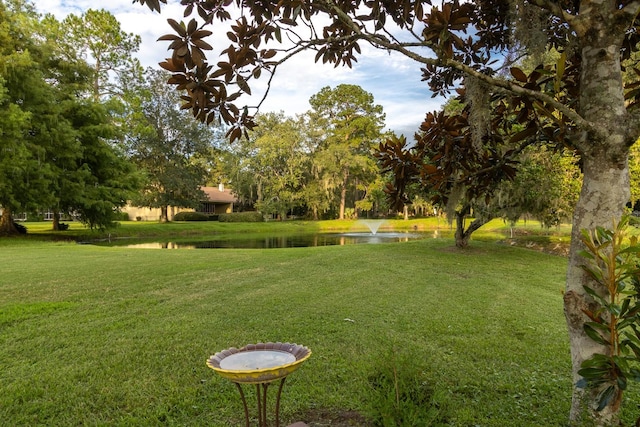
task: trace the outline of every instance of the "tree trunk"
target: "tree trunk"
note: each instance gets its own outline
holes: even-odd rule
[[[611,229],[614,220],[618,221],[622,215],[624,206],[629,197],[629,182],[627,162],[604,162],[602,158],[587,158],[584,162],[584,180],[581,194],[574,213],[572,235],[566,286],[564,297],[564,307],[570,341],[574,390],[573,393],[570,420],[576,424],[590,418],[594,419],[597,425],[611,425],[616,421],[619,403],[611,405],[598,413],[594,409],[598,390],[584,390],[574,386],[580,378],[577,372],[580,368],[583,361],[589,359],[596,353],[608,354],[608,348],[595,342],[585,334],[583,327],[588,318],[583,314],[583,309],[594,310],[594,301],[584,290],[584,284],[591,283],[589,277],[580,266],[584,264],[584,260],[578,253],[583,249],[580,239],[580,230],[594,228],[600,225]]]
[[[341,194],[339,210],[339,219],[344,219],[346,203],[347,187],[349,173],[347,169],[343,175],[343,180],[341,190]]]
[[[11,210],[5,207],[2,211],[2,215],[0,218],[0,236],[4,235],[6,236],[11,235],[15,235],[19,234],[19,233],[14,223]]]
[[[163,206],[159,209],[161,209],[160,222],[163,223],[169,222],[168,219],[168,208],[167,206]]]
[[[469,212],[469,208],[467,207],[462,210],[455,212],[456,225],[455,236],[455,241],[456,247],[461,248],[465,248],[468,246],[470,238],[473,232],[477,230],[482,226],[488,222],[491,218],[484,218],[480,217],[474,219],[467,229],[465,230],[465,225],[466,213]]]
[[[608,354],[607,348],[594,342],[584,333],[584,323],[588,320],[582,310],[593,305],[595,301],[583,290],[586,284],[593,286],[592,282],[580,266],[585,262],[579,253],[583,248],[580,238],[580,231],[600,226],[611,228],[614,221],[619,221],[630,196],[628,166],[628,151],[638,134],[631,127],[631,121],[625,108],[620,61],[620,50],[622,43],[622,35],[609,2],[583,1],[580,6],[582,15],[589,18],[583,34],[579,34],[582,45],[579,114],[600,131],[583,130],[582,134],[574,141],[580,152],[584,173],[582,190],[573,216],[572,235],[564,299],[564,308],[568,329],[572,359],[573,389],[570,419],[572,424],[581,425],[585,423],[599,426],[612,425],[617,422],[619,407],[619,398],[601,411],[596,411],[598,390],[577,388],[576,384],[581,378],[577,373],[584,361],[589,359],[595,354]]]
[[[55,231],[59,231],[60,229],[60,215],[59,211],[55,210],[53,213],[52,230]]]

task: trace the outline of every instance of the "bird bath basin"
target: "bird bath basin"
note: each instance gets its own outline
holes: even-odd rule
[[[276,427],[279,427],[279,410],[281,393],[286,377],[296,369],[311,356],[311,352],[307,347],[295,344],[277,342],[279,343],[266,343],[250,344],[239,349],[233,347],[217,353],[207,360],[207,365],[221,376],[235,383],[241,396],[244,408],[246,427],[250,427],[248,407],[241,384],[256,384],[256,397],[258,408],[258,426],[267,427],[267,388],[272,381],[281,380],[276,396],[275,415]]]
[[[286,376],[297,369],[301,364],[311,356],[311,351],[306,347],[300,345],[287,343],[261,343],[248,345],[240,349],[232,348],[216,353],[207,361],[207,365],[223,377],[238,383],[260,384],[277,380]]]

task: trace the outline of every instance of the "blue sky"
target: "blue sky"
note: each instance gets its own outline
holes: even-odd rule
[[[420,64],[399,55],[394,55],[363,46],[363,54],[352,69],[314,63],[314,52],[309,52],[295,57],[279,68],[266,101],[262,105],[261,112],[282,111],[291,116],[303,113],[310,108],[307,100],[325,86],[335,87],[340,84],[354,84],[373,94],[376,104],[382,105],[386,114],[387,128],[411,138],[427,112],[439,109],[444,100],[432,97],[426,83],[420,81]],[[157,38],[172,31],[165,19],[170,18],[178,19],[183,16],[179,2],[170,0],[168,5],[164,6],[162,14],[153,13],[145,6],[133,4],[131,0],[107,0],[99,3],[94,0],[36,0],[35,4],[39,13],[51,13],[61,20],[70,13],[79,15],[89,8],[104,8],[110,11],[121,24],[123,31],[138,34],[142,39],[142,44],[137,56],[145,67],[159,68],[157,64],[169,55],[166,42],[156,42]],[[215,48],[226,47],[229,43],[225,36],[227,29],[223,27],[208,40]],[[260,95],[265,86],[266,82],[253,86],[254,94]],[[257,100],[246,100],[247,105],[255,105]]]

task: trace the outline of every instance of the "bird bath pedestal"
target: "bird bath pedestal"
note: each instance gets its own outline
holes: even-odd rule
[[[286,377],[311,356],[311,351],[306,347],[300,345],[287,343],[260,343],[256,344],[250,344],[240,349],[230,348],[217,353],[208,359],[207,365],[220,375],[235,383],[241,396],[244,408],[246,427],[249,427],[249,412],[241,384],[255,384],[257,401],[259,427],[267,427],[267,408],[266,400],[268,387],[272,382],[280,380],[276,398],[275,417],[276,427],[279,427],[279,416],[280,398]]]

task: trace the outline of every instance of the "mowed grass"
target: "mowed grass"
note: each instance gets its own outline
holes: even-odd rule
[[[312,358],[287,379],[281,402],[281,424],[302,420],[315,425],[309,413],[356,411],[368,416],[382,410],[371,403],[380,401],[379,377],[409,372],[437,396],[432,400],[442,426],[566,426],[571,394],[570,361],[562,304],[566,258],[487,241],[474,241],[468,250],[457,250],[450,239],[432,239],[405,243],[263,250],[150,250],[98,247],[73,243],[7,239],[0,246],[0,425],[240,426],[244,423],[243,409],[235,386],[206,367],[205,360],[220,349],[263,341],[286,341],[304,344],[313,350]],[[628,425],[637,417],[639,396],[634,387],[625,400],[624,418]],[[250,409],[254,411],[253,390],[247,389]],[[407,418],[396,425],[411,425]]]

